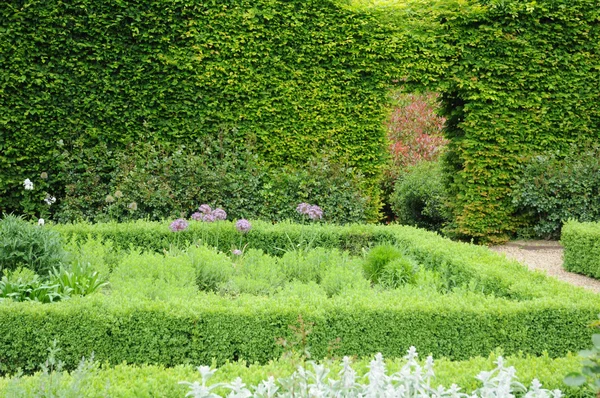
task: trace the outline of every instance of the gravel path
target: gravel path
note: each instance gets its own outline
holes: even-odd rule
[[[550,276],[569,283],[578,286],[600,293],[600,280],[598,280],[581,275],[565,271],[562,267],[562,257],[563,249],[557,242],[539,241],[515,241],[503,246],[496,246],[490,247],[491,250],[499,253],[503,253],[509,258],[514,259],[526,265],[533,270],[540,270],[545,272]]]

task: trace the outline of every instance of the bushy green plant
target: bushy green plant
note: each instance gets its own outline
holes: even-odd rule
[[[522,174],[512,193],[513,203],[519,212],[527,217],[530,226],[521,233],[539,238],[554,239],[559,237],[563,223],[570,219],[581,221],[600,221],[600,146],[591,146],[573,145],[569,150],[548,152],[531,158],[523,167]]]
[[[369,250],[363,262],[363,270],[367,278],[374,283],[378,283],[381,276],[387,264],[395,260],[403,257],[402,251],[396,247],[389,244],[376,246]]]
[[[242,258],[236,264],[236,268],[233,277],[220,288],[222,292],[234,294],[243,293],[247,293],[257,295],[265,295],[272,294],[284,285],[286,281],[286,276],[282,269],[279,259],[265,254],[261,250],[253,249],[249,249],[244,254]]]
[[[207,291],[217,291],[219,286],[230,280],[234,273],[234,265],[229,257],[222,253],[218,253],[204,246],[193,246],[187,249],[187,254],[191,260],[196,272],[196,282],[200,290]]]
[[[40,275],[45,275],[54,267],[58,266],[65,261],[65,253],[63,249],[60,235],[56,232],[46,227],[32,224],[19,217],[12,215],[5,215],[0,222],[0,272],[17,269],[19,267],[26,267],[31,269],[36,273]]]
[[[109,284],[97,271],[94,271],[89,263],[76,262],[66,266],[62,266],[59,268],[55,268],[50,272],[49,282],[54,285],[58,285],[60,291],[73,295],[79,295],[84,296],[96,292]]]
[[[417,272],[418,268],[412,261],[405,257],[400,257],[392,260],[385,264],[378,279],[380,284],[385,287],[394,289],[406,284],[412,284],[416,283],[417,277]]]
[[[592,348],[580,351],[579,355],[582,359],[582,368],[580,372],[572,372],[565,376],[564,383],[573,387],[580,387],[586,385],[590,390],[595,392],[597,397],[600,393],[600,334],[592,334]],[[600,321],[596,321],[591,326],[598,328],[600,325]]]
[[[280,261],[283,270],[289,280],[297,280],[306,283],[312,281],[320,283],[322,278],[323,272],[331,266],[338,264],[343,264],[348,259],[338,251],[334,249],[326,249],[317,247],[311,250],[291,251],[286,252],[282,257]]]
[[[580,222],[573,220],[569,220],[563,226],[561,230],[561,243],[564,249],[563,256],[563,267],[568,271],[583,274],[600,280],[600,223],[586,222]]]
[[[360,222],[377,219],[378,198],[370,198],[366,193],[366,179],[353,168],[332,162],[327,158],[315,158],[305,166],[272,169],[253,154],[251,145],[242,150],[236,150],[234,143],[226,142],[208,142],[200,149],[195,151],[183,146],[174,146],[146,143],[129,146],[127,150],[115,155],[111,172],[106,172],[104,163],[100,162],[97,170],[91,173],[90,168],[69,170],[77,167],[79,152],[72,154],[78,158],[64,162],[64,178],[68,180],[65,193],[55,217],[62,222],[82,220],[101,221],[122,221],[136,219],[160,220],[166,218],[186,217],[193,213],[200,203],[218,204],[224,207],[231,218],[260,218],[278,221],[289,219],[301,221],[302,217],[295,210],[296,204],[311,199],[324,205],[326,220],[339,223]],[[81,148],[81,153],[86,154],[93,149]]]
[[[20,268],[16,270],[7,272],[0,280],[0,302],[4,299],[10,299],[17,302],[30,301],[34,301],[42,303],[49,303],[69,298],[70,294],[70,289],[64,289],[59,284],[52,281],[42,279],[31,270],[24,268]]]
[[[164,301],[175,297],[190,298],[196,295],[198,288],[196,284],[196,271],[189,256],[181,255],[175,255],[171,253],[142,253],[132,249],[122,260],[110,276],[111,293],[122,297],[133,298],[140,298],[158,301]]]
[[[398,176],[394,191],[390,198],[391,206],[400,224],[409,225],[436,231],[440,231],[450,220],[446,204],[447,197],[443,183],[442,170],[439,162],[423,161],[409,167]]]
[[[329,298],[330,297],[340,294],[344,291],[348,290],[359,291],[369,289],[370,285],[369,281],[364,277],[363,273],[358,264],[345,264],[343,265],[331,265],[324,271],[320,285]]]

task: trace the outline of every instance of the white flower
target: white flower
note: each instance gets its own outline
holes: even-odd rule
[[[55,197],[48,194],[44,200],[46,204],[50,206],[56,202],[56,198]]]
[[[23,183],[25,191],[26,190],[33,190],[34,186],[32,181],[30,181],[27,177]]]
[[[38,225],[41,226],[43,226],[45,224],[45,220],[42,218],[41,217],[38,221]]]

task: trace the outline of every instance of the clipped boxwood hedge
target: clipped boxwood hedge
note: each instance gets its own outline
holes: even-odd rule
[[[600,223],[588,222],[579,222],[571,220],[563,224],[561,235],[561,243],[564,248],[564,259],[563,266],[568,271],[583,274],[595,278],[600,279]]]
[[[328,299],[326,295],[307,289],[279,294],[269,298],[243,295],[231,300],[208,292],[191,296],[176,289],[161,292],[169,298],[161,300],[119,294],[99,295],[48,305],[6,302],[0,306],[0,362],[6,372],[21,368],[31,371],[44,359],[45,349],[55,338],[60,342],[67,365],[73,367],[81,357],[93,351],[100,361],[173,365],[189,363],[208,363],[214,358],[218,364],[239,359],[263,363],[280,355],[282,348],[275,343],[278,337],[293,338],[289,325],[296,325],[300,314],[305,322],[314,324],[307,341],[315,358],[324,357],[335,340],[340,339],[335,354],[367,356],[380,352],[391,358],[414,344],[420,352],[457,359],[486,354],[500,346],[506,354],[521,352],[538,355],[546,352],[554,358],[587,347],[592,332],[587,325],[600,311],[600,300],[596,295],[535,273],[484,248],[448,241],[435,234],[408,227],[359,226],[349,227],[280,224],[274,225],[255,222],[250,232],[242,237],[250,246],[272,251],[289,238],[293,244],[312,233],[320,235],[315,242],[330,247],[361,247],[378,242],[394,242],[428,267],[448,270],[460,291],[447,294],[409,290],[382,292],[351,292]],[[130,224],[71,225],[55,227],[65,235],[85,237],[89,234],[97,234],[125,247],[136,245],[159,249],[171,243],[219,236],[219,245],[228,250],[241,241],[232,223],[222,222],[212,224],[194,223],[186,233],[171,233],[166,224],[139,222]]]
[[[156,397],[175,398],[183,397],[188,390],[187,386],[177,383],[181,381],[201,381],[197,370],[189,365],[166,368],[162,366],[135,366],[120,364],[113,367],[105,367],[95,370],[78,380],[81,392],[85,398],[110,396],[119,397]],[[517,356],[505,358],[506,366],[514,366],[519,381],[528,387],[536,377],[545,389],[561,389],[566,397],[582,397],[590,393],[584,389],[571,389],[562,383],[564,375],[580,369],[580,358],[573,356],[554,359],[547,357],[526,357]],[[479,372],[493,369],[497,354],[493,354],[486,358],[480,357],[462,361],[452,361],[434,358],[435,362],[434,368],[435,374],[432,385],[443,385],[447,387],[454,383],[461,387],[462,392],[469,392],[481,386],[475,377]],[[228,363],[219,368],[208,384],[232,381],[239,376],[248,385],[256,385],[271,376],[277,379],[290,376],[299,364],[312,370],[309,364],[288,360],[277,360],[265,365],[249,364],[242,362]],[[42,382],[48,382],[38,375],[25,377],[18,379],[0,378],[0,397],[11,397],[10,392],[23,391],[33,397]],[[354,362],[352,366],[360,377],[366,373],[370,359],[362,359]],[[389,359],[386,363],[389,374],[398,370],[405,362],[399,359]],[[330,377],[336,379],[337,373],[341,368],[339,361],[327,361],[326,366],[331,369]],[[63,375],[62,386],[67,386],[74,381],[72,377]]]

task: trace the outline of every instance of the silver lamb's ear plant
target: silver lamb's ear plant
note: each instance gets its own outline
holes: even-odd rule
[[[215,371],[206,366],[198,368],[202,376],[202,383],[179,382],[189,386],[190,390],[185,397],[204,398],[221,397],[211,391],[219,386],[231,390],[226,398],[298,398],[302,397],[345,398],[487,398],[514,398],[516,394],[523,394],[524,398],[561,398],[562,394],[559,390],[550,391],[544,389],[538,380],[534,379],[529,390],[516,380],[516,370],[512,367],[505,367],[503,358],[499,357],[494,370],[480,373],[477,378],[483,385],[470,395],[460,391],[460,387],[454,384],[447,390],[442,386],[435,388],[431,387],[431,381],[434,376],[432,358],[428,356],[423,367],[417,361],[418,355],[415,348],[411,347],[405,357],[407,362],[398,372],[390,376],[386,375],[386,367],[381,354],[377,354],[369,366],[369,370],[365,376],[365,385],[357,382],[356,372],[352,369],[349,357],[344,357],[341,370],[338,374],[339,380],[328,379],[330,369],[312,362],[313,372],[300,367],[288,378],[280,379],[278,387],[272,377],[253,388],[254,394],[249,390],[239,377],[230,384],[219,383],[209,386],[205,385]]]
[[[217,369],[212,369],[208,366],[200,366],[196,369],[200,372],[202,380],[202,384],[198,383],[197,381],[192,383],[184,381],[178,383],[180,384],[187,385],[191,390],[184,396],[195,398],[222,398],[221,396],[211,392],[213,390],[222,386],[222,383],[217,383],[210,386],[206,385],[207,381],[213,376]]]

